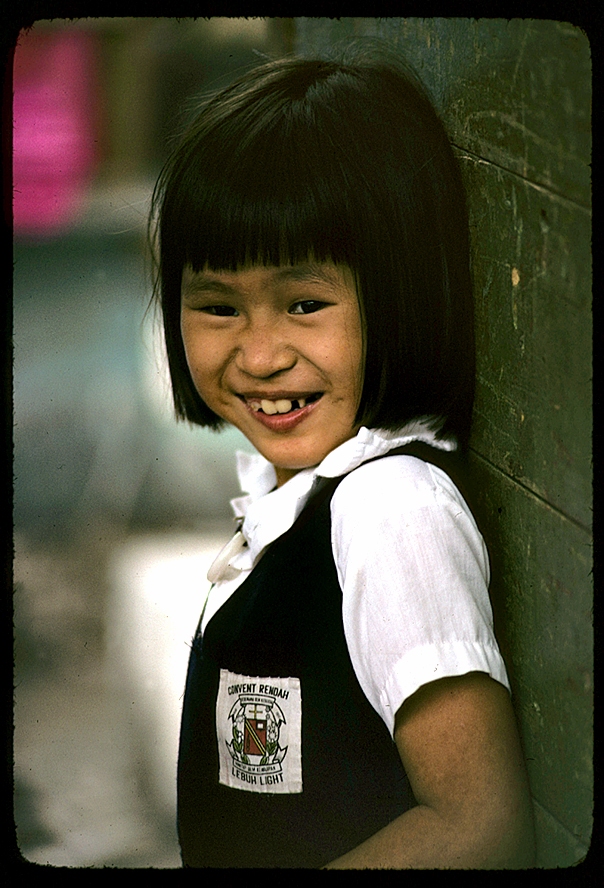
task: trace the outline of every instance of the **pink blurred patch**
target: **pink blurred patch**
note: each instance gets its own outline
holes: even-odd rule
[[[37,34],[32,32],[21,34],[15,53],[14,67],[13,204],[14,235],[52,236],[63,232],[72,226],[78,215],[99,159],[98,135],[99,97],[97,74],[97,45],[94,36],[83,31],[72,30]]]

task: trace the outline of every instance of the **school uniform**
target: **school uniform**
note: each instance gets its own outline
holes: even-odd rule
[[[274,468],[259,456],[238,455],[240,481],[246,495],[233,501],[234,514],[243,522],[239,533],[209,572],[213,583],[192,648],[183,712],[178,777],[179,836],[185,866],[318,867],[348,851],[416,803],[392,738],[396,711],[421,685],[442,677],[483,670],[509,688],[506,671],[494,637],[488,592],[489,568],[486,547],[467,504],[444,468],[456,442],[436,440],[426,424],[416,423],[395,434],[365,428],[326,457],[318,468],[303,470],[277,490]],[[386,454],[420,444],[428,455]]]

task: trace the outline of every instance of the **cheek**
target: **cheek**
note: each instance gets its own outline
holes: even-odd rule
[[[207,386],[214,372],[213,367],[216,358],[215,351],[205,337],[195,330],[195,325],[183,320],[181,324],[181,333],[186,361],[192,378],[199,392],[204,397],[200,389]]]
[[[190,370],[192,368],[194,345],[195,340],[192,331],[191,324],[187,322],[186,318],[181,312],[180,327],[180,333],[186,360]]]
[[[364,339],[360,319],[359,317],[355,317],[351,322],[347,331],[346,342],[348,373],[349,380],[358,398],[360,398],[364,377]]]

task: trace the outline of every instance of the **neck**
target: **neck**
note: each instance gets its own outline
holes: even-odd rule
[[[275,470],[277,479],[277,486],[278,488],[282,486],[293,477],[301,470],[299,469],[290,469],[274,466]]]

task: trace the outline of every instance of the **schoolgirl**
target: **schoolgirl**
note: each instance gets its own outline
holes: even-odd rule
[[[459,169],[442,125],[418,80],[398,62],[364,59],[340,62],[291,58],[262,65],[206,102],[162,170],[154,197],[157,279],[176,413],[180,419],[216,429],[230,422],[244,433],[259,453],[238,456],[243,496],[232,502],[239,530],[209,571],[211,587],[193,643],[183,709],[178,774],[178,828],[185,867],[491,868],[531,865],[533,842],[530,802],[504,665],[494,637],[488,593],[489,567],[485,544],[462,492],[474,388],[473,312],[465,199]]]

